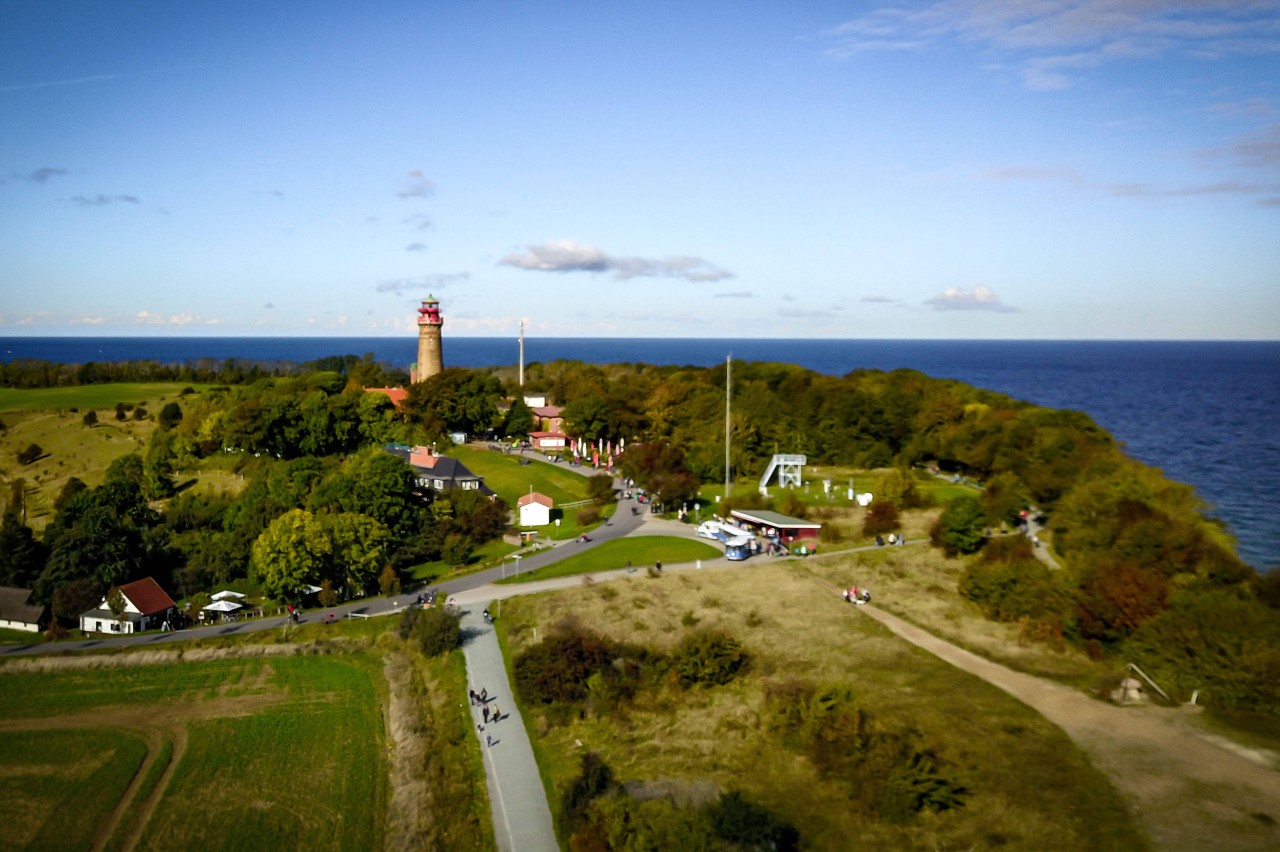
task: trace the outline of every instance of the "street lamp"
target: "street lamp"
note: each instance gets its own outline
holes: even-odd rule
[[[695,502],[695,510],[696,518],[700,523],[700,502]]]
[[[515,561],[515,575],[518,580],[519,574],[519,570],[521,555],[517,553],[514,557]]]

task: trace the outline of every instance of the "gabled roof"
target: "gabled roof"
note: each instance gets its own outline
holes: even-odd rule
[[[150,616],[175,607],[175,603],[161,588],[154,579],[148,577],[119,587],[122,594],[139,610],[142,615]]]
[[[0,620],[32,624],[39,622],[46,607],[30,602],[31,590],[4,586],[0,586]]]
[[[553,405],[547,405],[545,406],[535,407],[531,409],[532,413],[540,417],[553,418],[561,416],[562,407]]]
[[[380,393],[384,394],[388,397],[395,407],[399,408],[407,397],[407,390],[403,388],[365,388],[365,393]]]
[[[556,438],[567,438],[566,434],[562,432],[540,431],[533,431],[529,433],[530,437],[537,438],[549,438],[547,437]]]
[[[554,501],[549,496],[536,492],[532,492],[517,499],[517,506],[520,507],[535,503],[551,508],[554,506]]]

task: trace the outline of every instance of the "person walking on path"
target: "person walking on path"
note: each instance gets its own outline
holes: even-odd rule
[[[495,703],[492,709],[491,714],[492,723],[496,723],[500,717],[500,711],[498,707]]]
[[[490,720],[490,709],[488,705],[484,705],[483,709],[483,713],[484,723],[488,724]]]

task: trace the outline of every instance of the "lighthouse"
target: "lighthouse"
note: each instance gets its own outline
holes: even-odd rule
[[[419,332],[417,362],[411,378],[413,382],[421,382],[443,371],[442,348],[442,334],[443,318],[440,312],[438,300],[430,296],[422,301],[417,322]]]

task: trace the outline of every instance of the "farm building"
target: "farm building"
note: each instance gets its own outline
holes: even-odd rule
[[[766,510],[733,510],[730,515],[743,526],[767,537],[776,538],[784,546],[790,548],[793,543],[806,544],[818,542],[822,524],[809,522]]]
[[[39,633],[46,623],[46,607],[30,602],[32,591],[13,587],[0,586],[0,628]]]
[[[81,631],[88,632],[134,633],[157,628],[171,619],[177,609],[175,603],[151,577],[117,587],[123,598],[125,606],[119,618],[111,611],[108,601],[112,593],[104,597],[98,608],[81,614],[80,619]]]
[[[519,513],[519,526],[526,527],[547,525],[551,522],[550,513],[555,504],[552,498],[537,492],[532,492],[521,497],[516,501]]]
[[[531,446],[535,449],[550,450],[559,450],[564,449],[567,445],[568,438],[564,433],[556,432],[535,431],[530,433],[529,437]]]

